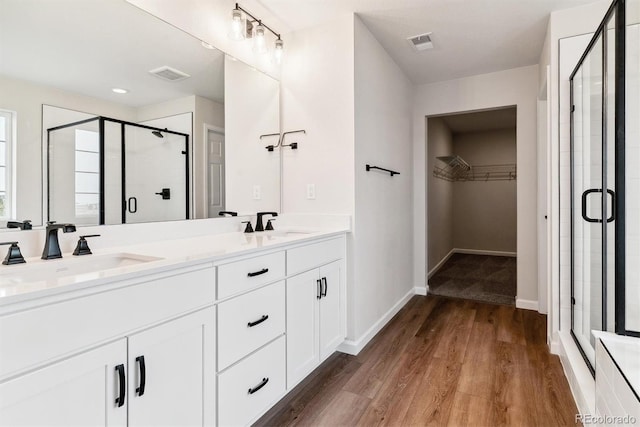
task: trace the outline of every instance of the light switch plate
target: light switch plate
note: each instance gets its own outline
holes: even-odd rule
[[[307,184],[307,199],[312,200],[316,198],[315,184]]]

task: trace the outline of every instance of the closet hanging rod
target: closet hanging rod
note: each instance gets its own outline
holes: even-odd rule
[[[371,171],[369,170],[375,169],[390,173],[390,176],[398,175],[401,173],[399,172],[388,169],[376,166],[371,166],[368,164],[366,164],[366,171]]]

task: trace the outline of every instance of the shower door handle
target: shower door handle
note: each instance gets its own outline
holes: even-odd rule
[[[611,196],[612,201],[611,208],[611,213],[610,217],[607,218],[607,223],[609,223],[615,220],[616,212],[616,198],[615,193],[613,190],[607,189],[607,194]]]
[[[581,202],[581,210],[583,219],[587,222],[594,223],[602,223],[602,219],[598,219],[592,218],[587,215],[587,200],[589,195],[593,193],[598,193],[602,194],[602,189],[588,189],[582,193]],[[615,206],[615,193],[613,190],[607,189],[607,194],[612,197],[612,203],[611,216],[606,219],[608,223],[614,221],[616,213]]]
[[[131,213],[136,213],[137,211],[137,198],[135,197],[130,197],[127,202],[128,207],[127,208],[130,214]]]
[[[602,221],[601,219],[597,219],[591,218],[587,215],[587,199],[590,194],[595,193],[602,193],[602,189],[588,189],[582,193],[581,202],[581,207],[582,217],[586,222],[593,223],[601,223]]]

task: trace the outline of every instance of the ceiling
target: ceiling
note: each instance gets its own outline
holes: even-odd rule
[[[224,96],[224,54],[217,50],[205,49],[199,40],[121,0],[0,0],[0,74],[102,99],[133,107],[145,106],[195,94],[210,99],[221,102]],[[150,70],[166,65],[185,72],[192,77],[181,81],[169,82],[149,74]],[[110,91],[115,87],[128,89],[129,93],[121,96]]]
[[[442,116],[439,116],[447,126],[453,134],[473,132],[477,132],[508,129],[516,129],[517,111],[516,107],[498,109]]]
[[[542,49],[550,12],[594,2],[596,0],[260,0],[261,3],[293,30],[297,30],[323,23],[346,13],[355,12],[415,85],[459,78],[502,70],[537,64]],[[416,53],[405,38],[432,31],[434,49]]]

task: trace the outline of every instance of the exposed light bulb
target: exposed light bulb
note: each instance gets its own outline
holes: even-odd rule
[[[284,41],[279,38],[275,41],[275,48],[273,53],[275,62],[280,65],[282,61],[283,49],[283,42]]]
[[[234,40],[241,40],[244,38],[243,29],[243,25],[242,12],[238,9],[233,9],[232,12],[231,31],[229,37]]]
[[[266,45],[265,28],[260,22],[255,28],[254,39],[254,51],[261,54],[267,53],[268,50]]]

